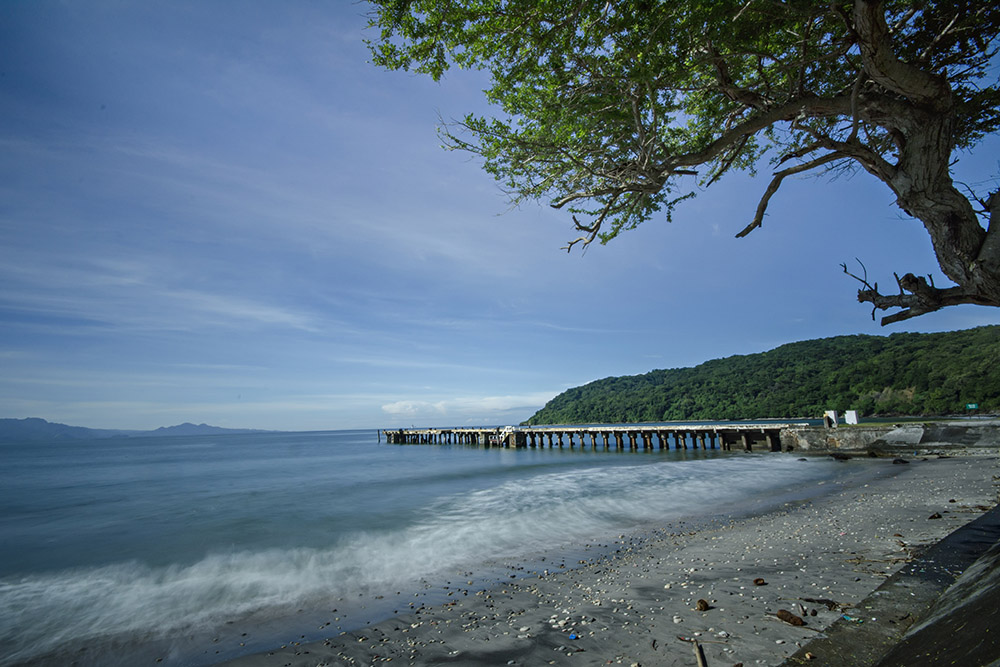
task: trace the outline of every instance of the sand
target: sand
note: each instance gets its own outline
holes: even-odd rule
[[[611,545],[593,545],[594,555],[568,567],[533,573],[515,571],[510,581],[486,591],[452,586],[447,603],[428,607],[319,642],[298,644],[292,636],[283,647],[225,662],[230,667],[314,667],[322,665],[373,665],[388,662],[412,665],[559,665],[698,666],[694,641],[698,641],[706,665],[778,665],[810,642],[824,637],[824,630],[837,622],[874,628],[879,621],[862,602],[916,556],[996,505],[1000,463],[995,450],[979,450],[947,457],[927,456],[896,465],[891,459],[853,459],[841,465],[877,467],[879,476],[862,483],[832,483],[832,492],[812,500],[790,502],[761,515],[739,518],[726,516],[730,508],[719,508],[721,517],[695,530],[674,526],[642,536],[623,535]],[[805,621],[795,626],[777,617],[782,610]]]

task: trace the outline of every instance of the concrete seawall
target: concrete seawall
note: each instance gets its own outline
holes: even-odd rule
[[[828,428],[820,426],[792,427],[780,431],[780,441],[785,451],[802,451],[815,452],[884,450],[888,452],[939,449],[954,447],[1000,447],[1000,419],[991,421],[907,423],[879,425],[842,426],[838,428]]]

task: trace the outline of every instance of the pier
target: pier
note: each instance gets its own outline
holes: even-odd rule
[[[557,447],[628,450],[677,449],[711,449],[747,451],[782,451],[781,430],[806,426],[806,423],[734,423],[721,425],[672,425],[638,424],[571,426],[513,426],[482,428],[434,428],[383,430],[387,444],[460,444],[509,448],[542,447]]]

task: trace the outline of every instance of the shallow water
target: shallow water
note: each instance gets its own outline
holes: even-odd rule
[[[357,601],[373,601],[367,616],[395,612],[401,598],[462,573],[462,578],[513,562],[528,562],[624,532],[722,513],[846,474],[848,468],[823,459],[803,463],[785,454],[746,455],[708,450],[625,452],[584,449],[488,449],[459,445],[379,445],[374,430],[162,438],[141,438],[0,445],[6,483],[0,488],[0,664],[61,662],[69,649],[80,664],[142,664],[156,654],[169,664],[209,664],[288,634],[297,625],[307,625],[318,638],[315,619],[336,605],[338,628],[365,622]],[[240,626],[258,630],[239,646]]]

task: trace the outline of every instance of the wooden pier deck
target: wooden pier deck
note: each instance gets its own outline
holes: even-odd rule
[[[781,431],[788,428],[807,426],[805,422],[789,423],[735,423],[720,425],[672,425],[638,424],[571,426],[513,426],[482,428],[434,428],[382,430],[388,444],[464,444],[491,447],[519,448],[528,447],[588,447],[595,449],[641,450],[660,449],[682,449],[692,448],[755,451],[782,451]]]

